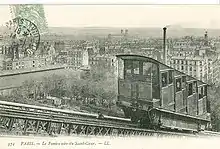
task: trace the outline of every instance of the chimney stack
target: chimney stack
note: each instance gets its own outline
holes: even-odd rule
[[[167,28],[165,26],[163,29],[163,61],[165,65],[166,63],[167,59],[166,55],[167,57],[166,44],[166,32]]]

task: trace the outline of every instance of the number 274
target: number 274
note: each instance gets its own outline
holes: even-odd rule
[[[14,146],[16,144],[14,143],[8,143],[8,146]]]

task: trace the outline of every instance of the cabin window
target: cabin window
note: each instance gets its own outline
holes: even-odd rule
[[[195,80],[193,83],[193,93],[196,93],[197,91],[197,82]]]
[[[152,63],[148,62],[144,62],[143,65],[143,75],[150,76],[151,75],[151,71],[152,69],[151,70],[152,66]]]
[[[125,79],[131,79],[131,78],[136,80],[137,78],[137,80],[146,81],[151,81],[152,79],[152,77],[156,77],[158,73],[157,70],[158,66],[150,62],[137,61],[136,59],[135,61],[129,60],[124,60],[124,73]]]
[[[139,61],[133,61],[134,74],[140,74],[140,65]]]
[[[172,84],[173,82],[173,71],[171,70],[169,70],[169,84]]]
[[[200,87],[199,90],[199,99],[203,98],[204,91],[204,87]]]
[[[188,96],[192,95],[193,93],[193,84],[191,83],[189,83],[188,88]]]
[[[205,86],[204,89],[204,94],[202,95],[207,96],[207,86]]]
[[[183,90],[182,89],[181,82],[181,78],[177,78],[179,79],[176,79],[176,92]]]
[[[168,83],[167,78],[167,72],[163,72],[165,73],[162,73],[162,87],[166,87]]]
[[[183,76],[182,79],[182,88],[186,88],[186,76]]]
[[[126,60],[125,61],[125,73],[127,74],[131,74],[132,72],[132,61]]]

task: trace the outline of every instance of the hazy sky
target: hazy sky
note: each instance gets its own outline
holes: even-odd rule
[[[45,5],[44,7],[47,19],[49,26],[55,26],[82,27],[86,26],[111,27],[162,27],[169,24],[174,25],[180,25],[184,27],[212,28],[220,28],[220,6],[216,5],[152,5]],[[10,19],[9,7],[6,5],[0,5],[0,25]]]

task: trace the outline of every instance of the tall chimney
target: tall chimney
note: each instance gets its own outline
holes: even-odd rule
[[[163,61],[165,65],[167,62],[167,58],[166,55],[167,57],[166,44],[166,32],[167,28],[165,26],[163,29]]]

